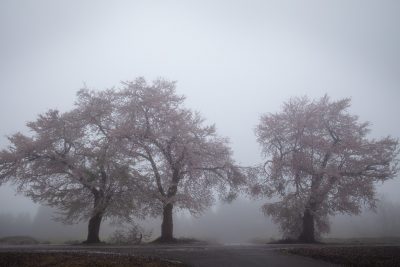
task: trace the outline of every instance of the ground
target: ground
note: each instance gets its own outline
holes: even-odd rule
[[[342,259],[346,261],[332,261],[350,266],[362,266],[366,262],[372,262],[371,259],[376,259],[388,256],[393,261],[384,261],[382,266],[399,266],[400,250],[398,245],[384,246],[358,246],[343,244],[323,245],[319,244],[315,245],[289,244],[276,245],[271,244],[245,245],[215,245],[193,244],[187,245],[179,244],[177,245],[153,245],[131,246],[113,246],[103,245],[99,246],[69,245],[34,245],[12,246],[0,246],[0,258],[9,260],[7,265],[0,261],[0,266],[9,267],[19,266],[29,267],[33,265],[10,265],[17,258],[24,258],[29,262],[34,262],[41,257],[45,260],[56,260],[58,265],[34,265],[40,266],[68,267],[72,265],[61,265],[71,259],[77,260],[73,266],[92,266],[96,267],[159,266],[185,266],[177,262],[182,262],[190,266],[197,267],[205,266],[209,267],[222,266],[240,267],[247,266],[283,266],[307,266],[311,267],[338,266],[322,260]],[[142,264],[147,260],[150,265]],[[326,255],[319,257],[315,255]],[[364,262],[359,259],[363,258]],[[306,255],[306,257],[298,255]]]
[[[354,246],[352,247],[330,247],[308,248],[295,248],[283,250],[288,253],[292,254],[305,256],[338,264],[347,266],[362,267],[369,267],[400,266],[400,247],[390,246]]]
[[[100,267],[183,267],[188,266],[182,263],[167,261],[152,257],[141,257],[117,254],[100,254],[76,252],[2,252],[0,255],[0,266],[5,267],[83,267],[87,266]]]

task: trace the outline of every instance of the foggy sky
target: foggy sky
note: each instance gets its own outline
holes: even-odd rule
[[[186,106],[200,111],[209,123],[216,123],[218,133],[230,138],[236,160],[242,164],[254,164],[260,161],[260,149],[255,140],[254,129],[262,113],[279,111],[282,102],[293,96],[307,95],[317,99],[326,93],[334,99],[352,97],[351,112],[360,116],[361,120],[371,121],[371,137],[393,136],[400,137],[400,27],[400,1],[394,1],[244,1],[107,1],[1,0],[0,8],[0,148],[7,146],[6,135],[26,130],[25,123],[51,107],[66,111],[72,107],[76,91],[86,84],[89,88],[100,89],[119,86],[119,82],[143,76],[149,80],[160,77],[178,81],[176,90],[187,97]],[[0,188],[0,212],[36,211],[30,200],[14,196],[13,190],[4,186]],[[378,188],[387,198],[400,202],[400,182],[398,178]]]

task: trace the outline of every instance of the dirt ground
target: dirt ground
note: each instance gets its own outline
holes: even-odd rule
[[[97,246],[77,245],[24,245],[0,246],[0,267],[81,267],[85,266],[104,267],[133,267],[137,266],[152,267],[164,266],[169,267],[197,266],[202,267],[219,267],[223,266],[238,267],[292,266],[301,267],[344,266],[389,266],[400,266],[400,248],[399,244],[385,245],[372,244],[364,245],[334,244],[266,244],[254,245],[248,244],[240,245],[156,245],[122,246],[101,245]]]
[[[362,267],[379,267],[400,266],[400,246],[346,246],[344,247],[333,247],[297,248],[283,249],[282,251],[286,253],[304,256],[346,266]]]
[[[187,266],[181,263],[162,260],[151,257],[143,257],[114,254],[86,253],[60,252],[31,252],[33,253],[25,252],[0,252],[0,266],[5,267],[84,267],[88,266],[95,267],[182,267]]]

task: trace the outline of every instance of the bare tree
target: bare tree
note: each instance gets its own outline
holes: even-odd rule
[[[92,243],[100,242],[99,233],[101,222],[104,218],[109,217],[130,220],[130,215],[133,211],[137,211],[137,202],[134,198],[136,189],[130,168],[132,164],[120,151],[119,140],[111,134],[119,124],[115,119],[116,111],[114,104],[115,92],[111,90],[98,93],[91,92],[87,90],[80,90],[78,94],[78,100],[75,107],[72,111],[64,113],[54,110],[50,110],[35,121],[27,124],[32,133],[31,137],[18,133],[9,138],[11,144],[9,148],[0,152],[0,178],[11,179],[19,185],[18,190],[24,193],[35,201],[42,202],[60,209],[59,219],[66,223],[89,219],[87,242]]]
[[[162,80],[155,81],[152,85],[148,85],[141,77],[134,82],[125,83],[125,89],[121,91],[121,116],[127,123],[119,129],[119,136],[125,140],[123,146],[135,162],[138,176],[143,177],[143,192],[153,200],[153,212],[163,215],[160,242],[173,242],[173,207],[189,210],[193,215],[201,212],[212,204],[217,193],[224,198],[233,196],[239,185],[245,183],[245,177],[233,161],[227,139],[218,137],[214,126],[205,126],[203,118],[197,113],[183,107],[184,97],[175,94],[175,83]]]
[[[273,217],[274,221],[280,224],[281,229],[286,237],[295,237],[304,242],[315,242],[315,234],[329,231],[328,215],[338,213],[359,214],[363,203],[374,209],[376,203],[375,190],[375,182],[393,178],[397,171],[398,141],[390,137],[378,140],[372,139],[367,139],[368,130],[368,123],[360,123],[358,117],[347,113],[350,103],[349,99],[330,101],[329,97],[325,96],[317,101],[311,101],[307,98],[294,98],[284,104],[281,113],[263,115],[256,131],[258,141],[262,146],[264,155],[268,159],[265,164],[266,179],[254,188],[254,192],[263,193],[270,197],[275,196],[279,201],[263,206],[265,213]]]

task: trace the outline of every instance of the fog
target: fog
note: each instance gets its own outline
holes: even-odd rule
[[[188,237],[226,244],[270,241],[282,238],[277,225],[273,224],[270,219],[263,216],[258,208],[263,204],[259,201],[237,200],[229,204],[221,204],[207,211],[201,216],[196,218],[181,212],[175,215],[174,222],[174,232],[177,237]],[[28,213],[0,213],[0,236],[19,235],[30,235],[41,241],[59,242],[82,241],[86,238],[87,230],[87,224],[84,222],[72,225],[67,225],[54,221],[52,218],[57,211],[49,207],[41,206],[36,214],[32,216]],[[365,210],[361,216],[350,216],[338,215],[332,218],[331,232],[323,237],[330,238],[352,238],[375,237],[400,237],[400,203],[392,202],[383,197],[375,212]],[[148,219],[144,221],[137,221],[146,232],[152,232],[152,238],[159,237],[160,231],[161,219]],[[124,226],[106,220],[102,225],[101,232],[102,239],[106,241],[110,238],[114,231],[118,229],[124,229]]]
[[[55,108],[65,111],[73,106],[76,91],[85,86],[99,90],[119,86],[120,81],[132,80],[141,75],[150,80],[161,77],[177,81],[177,91],[187,97],[186,106],[199,111],[211,123],[215,123],[219,134],[230,138],[235,158],[242,165],[261,163],[260,148],[255,139],[254,130],[261,114],[278,111],[288,97],[307,95],[313,99],[327,94],[334,99],[350,97],[352,101],[351,112],[360,116],[361,121],[371,121],[371,137],[400,136],[400,87],[400,1],[227,1],[100,1],[2,0],[0,4],[0,149],[8,145],[7,136],[19,131],[26,132],[25,124],[50,108]],[[243,242],[256,238],[279,238],[278,227],[261,213],[260,208],[268,199],[253,201],[243,197],[229,205],[218,203],[199,218],[193,218],[184,213],[178,213],[174,224],[176,236],[192,236],[228,242]],[[51,222],[51,212],[20,195],[15,196],[15,188],[8,184],[0,187],[0,236],[15,234],[31,234],[43,239],[83,239],[87,225],[65,226]],[[398,177],[377,187],[378,196],[384,199],[376,214],[367,211],[360,216],[335,216],[330,236],[338,237],[399,235],[400,178]],[[142,225],[158,234],[159,221],[147,221]],[[106,238],[114,229],[105,225],[101,235]]]

